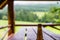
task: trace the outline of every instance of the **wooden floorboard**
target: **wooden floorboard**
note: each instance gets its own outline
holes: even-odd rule
[[[21,28],[20,31],[15,34],[14,37],[11,38],[11,40],[24,40],[25,38],[25,28]]]
[[[36,40],[37,39],[37,35],[35,33],[32,29],[32,27],[28,27],[30,28],[27,28],[27,40]]]
[[[25,40],[25,33],[27,33],[27,40],[36,40],[37,38],[37,34],[36,36],[37,32],[37,27],[24,27],[20,29],[20,31],[15,34],[14,37],[11,38],[11,40]],[[56,40],[60,40],[60,35],[57,35],[49,31],[44,28],[42,28],[43,30],[43,39],[46,40],[55,40],[53,39],[54,37]],[[53,38],[51,38],[51,37],[49,36],[50,34]],[[49,35],[46,34],[47,32]],[[44,33],[45,31],[46,33]],[[27,30],[26,31],[26,29],[27,29]]]

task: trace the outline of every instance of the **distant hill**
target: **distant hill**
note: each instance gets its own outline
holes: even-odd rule
[[[48,10],[52,7],[60,7],[60,4],[56,5],[58,4],[31,4],[29,5],[15,5],[15,9],[17,10],[20,9],[18,10],[23,9],[33,11],[50,11]]]
[[[60,4],[30,4],[28,5],[14,5],[14,9],[17,11],[20,11],[22,9],[32,11],[36,11],[45,12],[46,10],[46,12],[50,10],[51,7],[60,7]],[[6,7],[2,10],[6,11],[7,9],[7,7]]]

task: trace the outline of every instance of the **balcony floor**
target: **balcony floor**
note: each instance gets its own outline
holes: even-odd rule
[[[11,39],[10,37],[10,40],[36,40],[37,36],[36,33],[37,35],[37,27],[24,27],[20,29],[20,31],[15,34],[14,35]],[[50,31],[49,31],[42,27],[43,33],[43,39],[46,40],[60,40],[60,35],[55,34]],[[27,36],[24,35],[27,34]],[[26,32],[26,30],[27,30],[27,31]]]

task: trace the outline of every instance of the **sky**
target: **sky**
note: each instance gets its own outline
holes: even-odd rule
[[[14,5],[18,4],[22,5],[31,4],[56,4],[58,2],[56,1],[14,1]],[[58,1],[59,2],[60,4],[60,1]]]
[[[57,2],[59,2],[60,5],[60,1],[18,1],[14,1],[14,5],[19,4],[17,5],[22,5],[33,4],[57,4]],[[7,6],[7,5],[6,4],[6,6]]]

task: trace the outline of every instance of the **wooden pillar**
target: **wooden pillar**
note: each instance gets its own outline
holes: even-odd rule
[[[14,7],[13,0],[8,0],[8,24],[12,26],[7,27],[11,29],[10,30],[8,33],[8,36],[13,33],[14,33],[14,24],[15,26],[14,19]]]
[[[42,25],[40,24],[38,24],[38,29],[37,36],[37,40],[43,40],[42,28]]]

